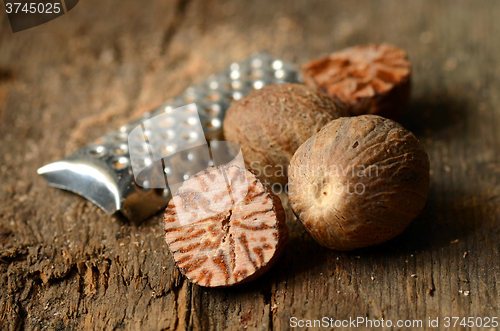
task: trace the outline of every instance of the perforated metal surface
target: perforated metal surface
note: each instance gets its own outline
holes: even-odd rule
[[[183,93],[150,112],[145,113],[140,119],[121,127],[116,131],[100,138],[65,158],[40,168],[37,172],[46,179],[49,185],[75,192],[94,202],[108,214],[120,211],[130,220],[140,221],[166,207],[171,196],[169,188],[149,183],[141,182],[141,178],[134,179],[133,167],[142,169],[152,163],[151,154],[147,144],[128,144],[128,138],[131,131],[142,124],[146,136],[149,130],[143,123],[152,117],[162,114],[173,116],[162,116],[162,121],[155,122],[155,137],[149,137],[161,143],[162,155],[176,153],[182,149],[183,144],[218,140],[222,139],[222,124],[227,109],[232,101],[239,100],[253,89],[259,89],[266,85],[300,81],[295,65],[273,58],[270,54],[262,52],[252,55],[244,61],[231,64],[227,70],[211,76],[204,83],[186,89]],[[169,179],[176,178],[179,183],[194,174],[190,169],[189,162],[199,161],[203,154],[189,151],[179,154],[180,163],[165,163],[165,167],[161,169]],[[171,112],[180,106],[184,106],[184,112]],[[194,102],[195,107],[185,106]],[[197,121],[201,121],[202,133],[199,125]],[[216,147],[218,143],[212,143],[212,148]]]

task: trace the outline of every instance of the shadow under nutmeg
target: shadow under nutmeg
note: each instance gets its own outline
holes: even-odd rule
[[[458,95],[450,95],[447,91],[430,94],[425,94],[418,97],[412,98],[408,107],[403,115],[398,121],[402,125],[407,129],[411,131],[417,136],[430,135],[434,132],[440,131],[452,125],[466,120],[466,109],[467,107],[466,100]]]
[[[436,185],[432,185],[426,205],[420,215],[407,227],[405,231],[396,237],[380,245],[376,246],[368,247],[357,250],[358,255],[366,255],[391,257],[402,256],[419,252],[426,252],[435,251],[439,249],[446,249],[459,242],[464,241],[477,230],[477,217],[474,217],[476,209],[472,203],[463,203],[469,200],[461,190],[455,190],[451,192],[441,189]]]

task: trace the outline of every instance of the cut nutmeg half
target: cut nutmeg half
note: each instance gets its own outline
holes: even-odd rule
[[[317,88],[325,92],[331,97],[344,103],[347,110],[353,115],[374,114],[393,119],[398,119],[408,105],[411,86],[410,82],[411,70],[411,64],[405,51],[388,44],[372,44],[356,46],[333,53],[328,56],[313,60],[302,67],[302,74],[306,84]]]
[[[177,266],[184,275],[194,283],[206,287],[225,287],[250,281],[260,276],[272,266],[282,253],[287,237],[284,211],[280,200],[265,183],[260,180],[250,171],[234,165],[212,167],[198,173],[185,181],[172,198],[164,214],[165,238]]]
[[[289,201],[294,212],[314,239],[324,246],[338,250],[350,250],[380,244],[400,234],[422,210],[426,202],[429,185],[429,160],[426,152],[413,134],[394,121],[376,115],[361,115],[361,116],[337,119],[328,124],[318,133],[305,142],[297,151],[291,161],[289,173]]]
[[[313,88],[300,84],[280,84],[267,86],[259,90],[255,90],[237,102],[232,103],[225,117],[223,127],[224,135],[226,140],[237,143],[241,148],[246,166],[254,171],[262,179],[269,183],[278,183],[283,185],[287,184],[287,171],[290,160],[298,147],[330,121],[348,115],[344,109],[323,93]]]

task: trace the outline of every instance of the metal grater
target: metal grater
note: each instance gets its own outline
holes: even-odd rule
[[[74,192],[92,201],[107,213],[112,214],[119,211],[131,221],[141,221],[165,208],[171,197],[171,189],[166,184],[150,183],[134,175],[133,167],[141,167],[141,162],[148,162],[148,147],[140,144],[129,145],[129,135],[135,128],[144,126],[150,118],[161,115],[164,119],[179,123],[187,119],[185,114],[196,110],[200,120],[200,126],[184,127],[181,132],[178,125],[174,125],[172,130],[166,129],[161,141],[173,149],[187,139],[195,137],[200,133],[197,127],[202,129],[206,140],[211,147],[213,156],[217,154],[217,146],[221,145],[223,119],[231,102],[239,100],[253,89],[259,89],[269,84],[292,83],[300,81],[298,70],[294,65],[275,58],[265,52],[258,52],[239,63],[232,63],[229,68],[217,74],[212,75],[203,83],[186,89],[183,93],[153,110],[144,114],[140,119],[122,126],[118,130],[100,138],[62,159],[39,168],[37,172],[46,179],[49,185]],[[194,174],[193,168],[183,163],[194,156],[204,154],[195,150],[178,153],[177,157],[163,164],[162,174],[170,179],[171,171],[176,171],[175,177],[179,179],[176,184]],[[186,112],[176,112],[169,117],[164,117],[179,107],[183,107]],[[142,152],[146,155],[142,160],[135,157]],[[228,158],[220,155],[219,160]],[[198,163],[196,170],[203,163]]]

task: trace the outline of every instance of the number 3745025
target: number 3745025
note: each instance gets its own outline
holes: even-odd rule
[[[467,317],[469,318],[463,317],[464,318],[456,317],[444,317],[444,327],[447,328],[451,327],[454,328],[460,326],[474,328],[472,327],[482,328],[480,327],[487,328],[491,328],[489,327],[495,328],[499,326],[498,317]]]
[[[26,14],[30,13],[35,14],[35,13],[46,14],[53,14],[53,13],[57,14],[61,12],[61,3],[5,3],[7,14],[16,13],[26,13]]]

